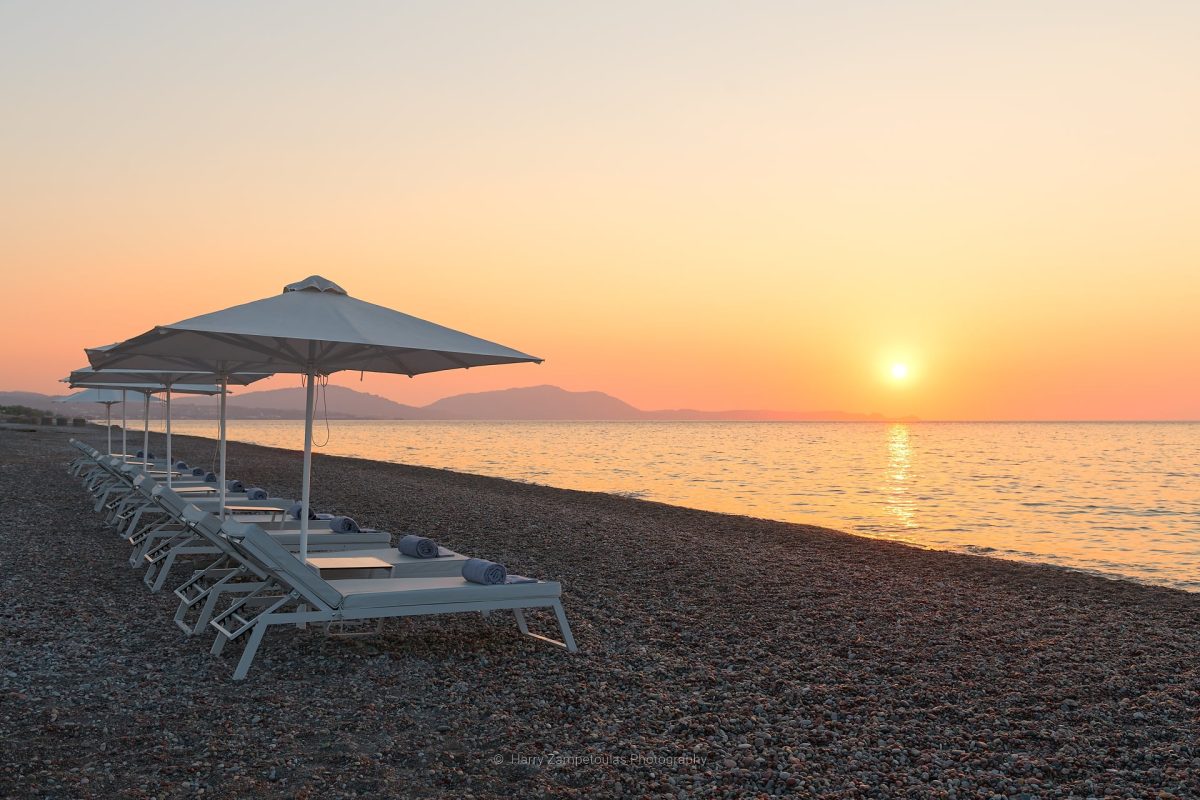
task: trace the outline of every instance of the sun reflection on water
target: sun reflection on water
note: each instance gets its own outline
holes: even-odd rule
[[[888,451],[887,480],[885,487],[889,499],[885,510],[906,528],[917,528],[918,524],[915,518],[915,506],[908,483],[911,471],[911,456],[910,433],[907,425],[897,422],[888,429]]]

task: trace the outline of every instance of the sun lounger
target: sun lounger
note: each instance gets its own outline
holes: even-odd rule
[[[267,630],[272,626],[387,619],[394,617],[511,609],[514,613],[520,632],[575,652],[576,648],[561,602],[561,584],[541,581],[517,584],[483,585],[470,583],[461,577],[403,578],[327,581],[283,548],[258,527],[226,520],[221,532],[237,552],[269,577],[261,587],[241,597],[209,621],[218,634],[210,652],[220,654],[228,642],[246,636],[246,644],[232,678],[244,679]],[[532,608],[553,609],[563,638],[562,642],[529,632],[523,611]]]
[[[189,504],[181,510],[180,517],[186,527],[207,542],[220,555],[209,566],[197,571],[174,591],[181,601],[175,616],[175,623],[190,636],[208,627],[207,623],[220,597],[231,594],[245,594],[258,588],[265,575],[255,567],[256,562],[246,560],[229,542],[223,533],[221,520]],[[337,575],[339,560],[349,564],[362,559],[372,559],[388,565],[389,577],[452,577],[460,574],[467,557],[440,547],[438,557],[431,559],[413,559],[392,548],[371,549],[324,552],[310,556],[310,569],[314,559],[329,563],[326,569]],[[193,623],[187,620],[192,608],[197,608],[198,617]]]
[[[155,592],[161,590],[177,559],[187,557],[221,556],[221,551],[210,541],[203,539],[195,529],[186,527],[183,514],[189,504],[175,492],[160,484],[150,489],[151,500],[177,524],[154,532],[139,542],[130,563],[147,568],[142,580]],[[391,534],[376,530],[367,530],[351,533],[337,533],[327,530],[309,530],[308,545],[311,552],[354,550],[379,547],[390,543]],[[287,550],[299,550],[300,530],[271,530],[267,535]]]

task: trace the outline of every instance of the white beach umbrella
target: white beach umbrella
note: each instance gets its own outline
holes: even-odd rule
[[[221,460],[220,479],[223,485],[225,468],[224,459],[225,405],[227,384],[247,385],[270,376],[266,373],[227,375],[221,384],[217,385],[218,377],[209,372],[184,371],[173,369],[101,370],[85,367],[72,372],[67,381],[73,385],[91,386],[125,384],[151,384],[161,386],[165,402],[165,426],[167,473],[166,483],[169,489],[172,484],[172,464],[171,397],[173,392],[189,394],[221,394]],[[147,405],[144,440],[148,445],[148,409]],[[144,464],[148,464],[148,447],[143,447]],[[115,344],[93,349],[102,352],[111,349]]]
[[[125,400],[124,392],[110,389],[86,389],[80,392],[61,398],[57,398],[52,402],[59,403],[72,403],[76,404],[95,403],[104,405],[106,410],[106,428],[107,454],[111,454],[112,450],[111,423],[111,406],[119,403],[123,404]]]
[[[239,372],[286,372],[306,375],[306,404],[300,557],[306,559],[307,545],[315,379],[341,370],[366,371],[413,375],[444,370],[511,363],[540,363],[541,359],[510,348],[349,296],[340,286],[319,276],[313,276],[286,286],[281,294],[156,328],[103,352],[88,353],[94,367],[106,369],[136,369],[144,365],[161,365],[163,358],[180,369],[205,369],[221,375]]]
[[[148,467],[150,459],[149,442],[149,408],[152,395],[172,391],[179,393],[209,395],[222,394],[223,388],[214,384],[193,384],[177,383],[169,387],[160,383],[122,381],[110,376],[103,376],[99,373],[93,374],[89,371],[79,370],[63,380],[73,388],[108,388],[114,390],[120,390],[124,393],[130,391],[142,394],[144,399],[143,460],[143,466]],[[167,404],[168,415],[167,420],[167,482],[170,487],[172,475],[172,466],[170,453],[169,404]],[[126,438],[123,430],[122,443],[123,456],[127,455]],[[78,380],[71,379],[78,376]],[[125,421],[123,413],[123,426]]]

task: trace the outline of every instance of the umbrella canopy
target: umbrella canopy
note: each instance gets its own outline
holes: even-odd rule
[[[124,398],[121,391],[112,389],[90,388],[61,398],[57,398],[52,402],[61,403],[89,403],[112,404],[124,402]]]
[[[51,402],[60,403],[93,403],[104,404],[106,411],[106,433],[107,453],[111,453],[112,448],[111,417],[111,405],[125,402],[124,392],[108,389],[86,389],[68,396],[55,399]]]
[[[381,372],[414,375],[451,369],[529,362],[540,363],[540,358],[390,309],[353,298],[337,284],[319,276],[286,285],[281,294],[153,329],[107,350],[88,352],[89,360],[97,369],[132,369],[169,363],[180,369],[203,369],[222,374],[237,372],[289,372],[307,375],[306,414],[300,556],[306,558],[315,378],[344,370]]]
[[[137,386],[157,386],[159,391],[171,391],[181,393],[216,395],[222,391],[219,383],[224,377],[230,385],[246,385],[270,377],[270,373],[218,375],[210,371],[163,369],[109,369],[99,370],[89,367],[83,367],[75,370],[64,380],[71,385],[99,387],[104,386],[125,385],[130,388]],[[193,387],[190,391],[182,387]]]
[[[338,285],[317,275],[286,286],[281,294],[154,329],[109,349],[87,353],[94,367],[108,369],[140,369],[143,365],[162,366],[165,358],[182,370],[195,369],[223,372],[286,372],[328,375],[341,370],[381,372],[415,375],[443,370],[510,363],[541,362],[537,357],[393,310],[353,298]]]

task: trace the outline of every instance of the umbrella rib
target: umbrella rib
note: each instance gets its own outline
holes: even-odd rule
[[[257,342],[253,339],[239,338],[233,334],[211,331],[201,331],[197,330],[188,332],[234,347],[241,347],[261,354],[269,358],[276,357],[278,354],[270,348]]]
[[[361,354],[365,356],[369,353],[369,348],[359,343],[329,341],[323,340],[318,342],[319,354],[314,357],[315,362],[320,364],[328,362],[338,363],[338,369],[343,369],[342,365]],[[327,373],[332,370],[322,370]]]
[[[440,355],[450,362],[455,364],[459,367],[465,369],[469,369],[471,365],[452,354],[444,351],[436,351]]]
[[[400,356],[400,354],[390,351],[386,351],[385,355],[388,360],[400,368],[400,371],[411,378],[414,374],[409,367]]]
[[[272,337],[275,342],[277,347],[298,363],[303,364],[307,363],[308,359],[291,345],[287,339],[282,337]]]

